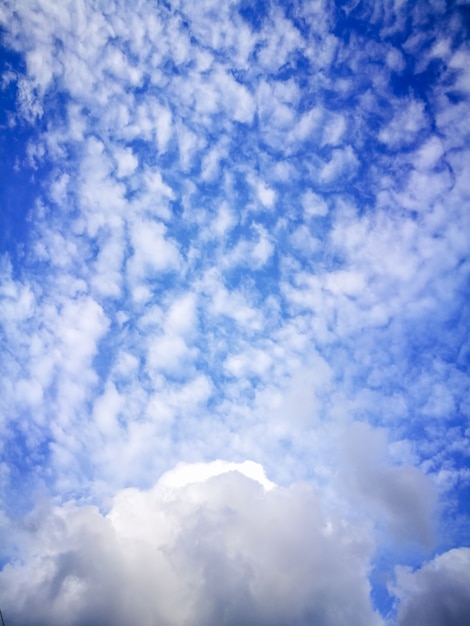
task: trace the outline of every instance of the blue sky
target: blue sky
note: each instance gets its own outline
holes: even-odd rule
[[[0,385],[0,607],[8,625],[157,625],[384,626],[462,626],[470,620],[469,272],[470,192],[470,8],[463,2],[184,1],[6,0],[0,9],[1,38],[0,123],[0,338],[2,351]]]

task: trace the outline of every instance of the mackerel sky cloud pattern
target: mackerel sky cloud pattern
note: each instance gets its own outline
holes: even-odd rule
[[[470,8],[465,1],[409,2],[237,1],[5,0],[0,8],[1,39],[0,176],[0,607],[8,626],[125,626],[264,626],[466,626],[470,621],[469,266],[470,236]]]

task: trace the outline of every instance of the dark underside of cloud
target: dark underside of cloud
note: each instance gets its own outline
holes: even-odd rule
[[[126,489],[116,495],[110,512],[104,516],[95,507],[70,505],[58,508],[44,503],[27,517],[18,536],[21,557],[5,567],[1,575],[3,600],[8,604],[8,626],[70,626],[142,624],[172,626],[228,626],[251,625],[340,626],[352,623],[365,626],[385,624],[370,604],[369,561],[373,549],[368,533],[331,513],[325,516],[317,493],[304,483],[287,489],[261,483],[247,475],[243,466],[222,465],[205,481],[188,482],[186,476],[199,471],[195,466],[180,467],[167,475],[149,491]],[[461,548],[445,553],[413,573],[411,569],[401,568],[392,592],[399,600],[398,625],[465,626],[469,615],[470,549]]]
[[[382,623],[370,606],[366,564],[371,547],[367,538],[341,520],[324,519],[317,494],[305,485],[286,489],[275,487],[265,490],[261,484],[237,471],[227,471],[206,481],[173,487],[161,482],[147,493],[132,489],[119,492],[107,517],[102,515],[93,507],[69,507],[38,510],[24,522],[22,561],[5,566],[1,578],[9,609],[9,624],[44,626],[101,624],[105,626],[129,624],[211,626],[314,624],[321,626],[351,623],[367,626]]]

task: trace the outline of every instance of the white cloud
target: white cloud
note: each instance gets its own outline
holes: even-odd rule
[[[239,378],[254,375],[260,376],[265,375],[271,364],[271,360],[268,354],[261,350],[248,350],[247,352],[230,356],[225,363],[225,368],[231,375]]]
[[[403,55],[399,49],[395,48],[391,48],[388,53],[386,58],[388,66],[393,70],[397,72],[401,72],[405,67],[406,64]]]
[[[233,319],[239,323],[243,327],[247,328],[258,329],[262,327],[261,319],[261,315],[255,307],[251,306],[244,294],[236,291],[228,292],[224,287],[220,287],[214,295],[210,308],[215,315],[223,315]]]
[[[213,477],[222,475],[231,472],[237,472],[251,479],[260,483],[266,491],[275,487],[275,484],[268,480],[262,466],[252,461],[245,461],[242,463],[231,463],[221,460],[217,460],[209,463],[187,464],[180,464],[175,468],[165,473],[159,480],[159,485],[170,488],[181,488],[194,483],[203,483]]]
[[[276,195],[274,190],[266,186],[261,180],[256,183],[256,191],[258,199],[264,207],[269,209],[273,208],[274,202],[275,204]]]
[[[417,158],[414,162],[419,169],[431,169],[436,166],[437,163],[443,153],[443,148],[442,141],[436,136],[431,136],[420,148],[417,153]]]
[[[128,176],[134,172],[138,165],[138,160],[131,148],[124,149],[118,148],[114,150],[113,156],[116,160],[118,168],[117,171],[117,176],[120,178]]]
[[[354,176],[359,166],[359,161],[352,147],[347,145],[345,148],[340,148],[333,150],[331,157],[323,166],[319,173],[319,178],[320,182],[328,184],[333,182],[339,178],[339,177],[349,179]]]
[[[323,110],[319,107],[315,107],[303,114],[293,130],[292,135],[292,140],[302,141],[306,140],[318,129],[323,117]]]
[[[132,223],[131,238],[133,250],[133,254],[128,262],[128,274],[131,281],[141,280],[155,272],[161,272],[170,271],[178,268],[181,262],[181,258],[176,245],[169,239],[165,237],[165,228],[163,224],[157,221],[143,220],[139,220]]]
[[[239,83],[227,72],[221,72],[220,70],[214,74],[213,80],[217,86],[218,92],[230,118],[243,123],[251,123],[255,110],[253,98],[245,86]]]
[[[237,222],[237,216],[233,210],[226,201],[223,201],[218,209],[217,216],[216,220],[211,224],[210,230],[208,234],[212,233],[217,236],[221,238],[233,228]]]
[[[220,161],[226,157],[227,148],[226,143],[221,143],[210,149],[204,157],[201,164],[202,176],[203,180],[210,181],[214,180],[218,176],[220,169]]]
[[[173,132],[171,112],[166,108],[159,108],[156,112],[155,120],[156,126],[158,148],[160,153],[165,153],[166,151]]]
[[[165,328],[167,332],[182,334],[184,336],[195,332],[195,326],[197,319],[196,302],[194,294],[190,293],[186,293],[174,301],[169,308],[165,322]]]
[[[182,371],[187,361],[194,359],[195,355],[194,350],[190,349],[182,337],[174,334],[164,334],[150,341],[150,343],[147,361],[150,371],[155,370],[177,375]]]
[[[307,217],[314,216],[323,217],[327,215],[328,211],[328,207],[327,203],[324,198],[315,193],[308,189],[302,196],[301,200],[303,208]]]
[[[352,296],[360,296],[366,287],[366,282],[363,275],[357,272],[344,270],[337,270],[339,271],[329,273],[326,277],[326,289],[336,294],[346,294]]]
[[[303,253],[305,257],[309,257],[315,253],[320,248],[320,241],[311,235],[309,228],[304,223],[293,231],[290,237],[290,241],[294,249],[295,249]]]
[[[385,143],[391,148],[407,147],[416,140],[419,132],[425,127],[426,119],[424,109],[424,103],[414,100],[397,102],[395,115],[386,127],[380,130],[379,135],[379,140]]]
[[[323,131],[322,145],[331,145],[336,146],[341,144],[342,140],[347,128],[346,121],[343,115],[335,115],[330,118],[327,122]]]
[[[269,71],[274,72],[287,63],[291,54],[298,49],[303,47],[303,41],[299,31],[295,27],[292,22],[281,15],[281,11],[275,11],[273,16],[273,20],[265,32],[264,44],[258,55],[259,61],[264,68]]]
[[[107,387],[102,395],[97,398],[94,404],[93,415],[93,419],[99,432],[108,440],[116,437],[120,428],[118,417],[120,411],[123,405],[123,400],[116,388],[112,383],[108,383]]]
[[[203,136],[199,137],[181,122],[177,127],[177,133],[181,166],[184,171],[187,171],[191,166],[196,152],[201,148],[205,146],[206,142]]]
[[[103,243],[97,258],[93,266],[94,274],[91,279],[91,285],[97,294],[106,297],[118,297],[121,295],[122,279],[122,269],[124,257],[125,243],[122,233],[122,227],[117,227],[112,234]]]

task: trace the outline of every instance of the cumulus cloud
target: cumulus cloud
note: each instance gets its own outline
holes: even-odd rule
[[[470,621],[470,549],[465,547],[453,549],[436,557],[414,572],[409,568],[397,568],[396,575],[396,581],[392,588],[393,592],[398,598],[400,602],[398,610],[397,622],[398,626],[409,626],[413,624],[427,624],[431,626],[463,626]]]
[[[18,537],[19,559],[3,569],[1,599],[4,615],[10,624],[124,624],[131,621],[141,624],[233,624],[317,624],[333,626],[352,622],[366,626],[383,623],[371,608],[367,575],[370,545],[359,529],[348,526],[343,520],[324,516],[316,492],[304,484],[281,489],[267,480],[261,467],[253,463],[234,464],[219,461],[206,465],[183,465],[168,473],[150,490],[126,489],[116,495],[106,516],[91,506],[81,506],[72,503],[62,506],[43,505],[27,516]]]

